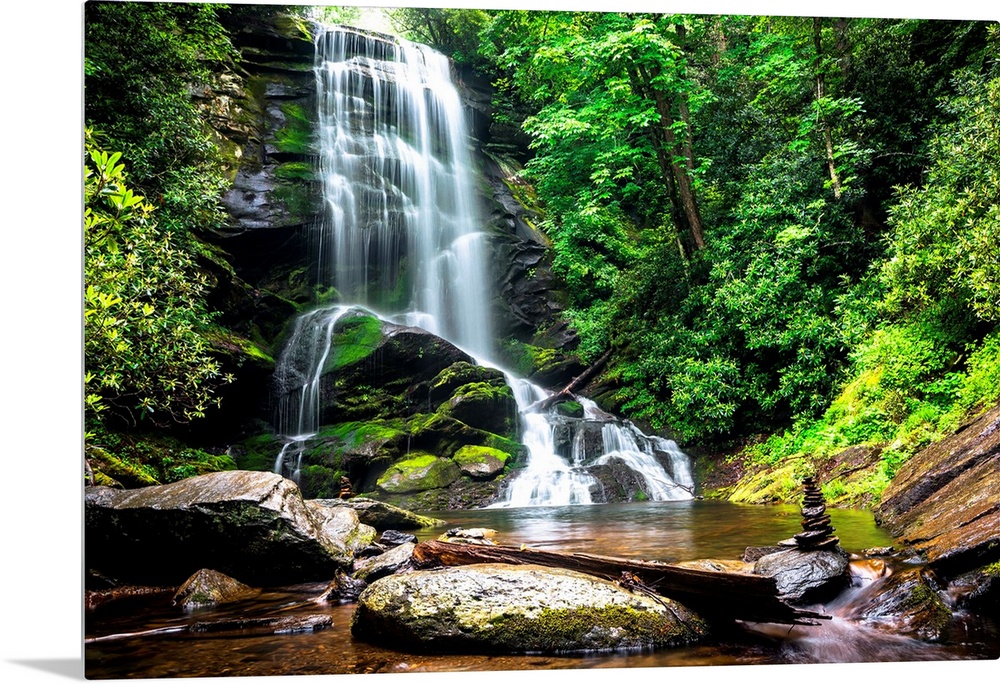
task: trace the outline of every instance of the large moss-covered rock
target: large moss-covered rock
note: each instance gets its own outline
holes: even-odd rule
[[[352,622],[352,634],[360,639],[405,649],[512,653],[530,651],[553,652],[642,649],[694,643],[707,634],[705,622],[677,602],[631,593],[614,583],[572,571],[527,565],[484,564],[388,576],[373,583],[361,595]]]
[[[184,582],[174,595],[172,599],[173,604],[185,608],[192,609],[240,601],[255,597],[261,593],[261,589],[256,589],[242,583],[222,573],[206,568],[198,571]]]
[[[338,568],[350,567],[354,550],[374,539],[374,530],[359,523],[355,512],[349,509],[332,509],[306,504],[296,484],[273,473],[230,471],[189,478],[170,484],[123,491],[102,487],[87,488],[85,495],[85,561],[88,568],[106,576],[141,584],[178,585],[199,569],[209,567],[251,585],[262,586],[329,579]]]
[[[504,383],[474,382],[456,388],[449,399],[440,406],[438,411],[444,415],[454,418],[471,427],[507,437],[515,435],[517,423],[517,407],[511,388]]]
[[[505,464],[510,457],[506,452],[489,447],[471,445],[463,447],[457,451],[453,457],[454,462],[458,465],[462,473],[476,479],[490,479],[497,476],[503,471]]]
[[[427,454],[413,456],[394,464],[379,478],[377,486],[380,490],[392,494],[401,494],[446,488],[458,479],[460,472],[459,467],[450,459],[440,458]]]

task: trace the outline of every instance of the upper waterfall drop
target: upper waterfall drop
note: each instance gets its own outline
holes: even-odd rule
[[[493,340],[486,245],[472,181],[476,176],[469,150],[470,141],[461,100],[451,78],[448,58],[423,45],[334,25],[321,30],[316,39],[320,166],[327,217],[320,236],[320,279],[335,286],[344,300],[366,305],[386,315],[402,315],[405,321],[445,338],[479,358],[491,357]]]

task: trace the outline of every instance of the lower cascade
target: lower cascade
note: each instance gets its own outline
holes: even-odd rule
[[[513,393],[519,415],[519,436],[527,452],[526,464],[502,489],[493,507],[555,506],[607,502],[606,488],[620,488],[622,479],[649,501],[692,499],[694,486],[688,457],[670,440],[645,434],[633,425],[600,410],[592,400],[575,396],[583,414],[565,415],[549,404],[550,393],[493,362],[488,279],[488,242],[474,201],[475,175],[461,103],[450,77],[447,59],[429,48],[386,36],[340,27],[327,27],[316,39],[320,172],[327,216],[318,230],[319,267],[323,285],[334,286],[342,299],[354,303],[319,308],[297,317],[275,366],[276,428],[285,442],[275,460],[274,471],[298,481],[307,442],[321,429],[321,378],[329,369],[335,327],[349,309],[358,309],[392,324],[419,327],[450,342],[483,366],[501,370]]]

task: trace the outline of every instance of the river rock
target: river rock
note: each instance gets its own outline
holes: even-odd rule
[[[382,532],[378,540],[379,544],[387,548],[389,548],[407,543],[417,543],[417,537],[413,534],[401,532],[393,529],[389,529]]]
[[[894,633],[912,635],[930,641],[940,641],[951,620],[951,612],[943,599],[933,587],[933,575],[922,568],[908,568],[869,585],[851,602],[851,609],[844,614],[845,619],[861,621]]]
[[[296,484],[271,472],[227,471],[189,478],[174,483],[123,491],[99,486],[85,489],[85,549],[87,566],[106,575],[142,584],[178,585],[200,568],[210,567],[252,585],[263,586],[327,579],[339,568],[351,567],[353,546],[369,544],[375,531],[361,525],[352,509],[333,510],[306,504]]]
[[[634,594],[612,582],[571,571],[529,565],[481,564],[393,575],[374,582],[361,595],[352,622],[352,635],[364,641],[417,651],[428,649],[456,652],[562,652],[653,648],[693,643],[707,634],[707,626],[699,617],[681,605],[666,598],[658,600],[644,594]]]
[[[753,573],[775,578],[780,597],[791,602],[806,602],[817,601],[834,595],[848,585],[848,558],[842,553],[831,551],[805,551],[795,548],[785,550],[763,556],[755,561]]]
[[[468,445],[459,449],[453,457],[454,462],[459,465],[461,473],[475,479],[491,479],[502,473],[506,463],[510,456],[505,452],[489,447],[472,445]]]
[[[315,599],[318,602],[352,602],[356,601],[361,592],[367,587],[367,582],[349,576],[342,571],[338,570],[335,574],[333,580],[329,583],[320,596]]]
[[[987,615],[1000,623],[1000,562],[968,572],[954,579],[947,587],[947,595],[950,601],[957,607],[971,610],[983,615]]]
[[[339,507],[349,508],[355,511],[360,521],[382,532],[392,529],[419,529],[447,525],[445,521],[416,514],[411,511],[386,503],[362,496],[358,496],[346,501],[334,499],[320,499],[314,500],[317,505],[334,508]]]
[[[441,458],[428,454],[412,454],[411,456],[390,466],[378,480],[377,486],[380,491],[390,494],[404,494],[446,488],[460,477],[460,469],[451,459]]]
[[[201,569],[184,582],[174,595],[172,599],[172,604],[190,609],[240,601],[260,595],[260,590],[244,584],[222,573],[209,569]]]
[[[370,583],[377,579],[397,572],[408,564],[412,556],[416,544],[408,542],[397,546],[380,555],[362,560],[355,563],[353,577],[360,580]]]
[[[943,579],[952,578],[1000,559],[1000,434],[1000,403],[961,428],[954,434],[918,452],[903,465],[885,490],[875,514],[876,521],[892,534],[925,555],[929,565]]]

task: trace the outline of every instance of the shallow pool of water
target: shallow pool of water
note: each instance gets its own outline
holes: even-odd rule
[[[979,619],[964,620],[948,643],[932,644],[887,633],[837,618],[818,627],[745,626],[697,646],[644,653],[620,653],[573,656],[522,655],[501,656],[407,653],[359,642],[350,635],[351,604],[333,605],[312,601],[325,587],[320,583],[270,590],[257,599],[231,606],[188,612],[171,607],[169,594],[112,604],[85,617],[85,631],[87,638],[185,627],[194,621],[282,614],[326,614],[333,618],[333,627],[316,633],[261,636],[226,635],[197,636],[181,631],[87,643],[84,651],[87,678],[141,678],[244,675],[349,674],[400,672],[450,672],[810,663],[993,659],[1000,657],[1000,638],[994,625]],[[801,530],[797,506],[745,506],[709,501],[687,501],[563,507],[430,512],[453,526],[493,528],[502,542],[550,550],[576,551],[674,562],[702,558],[737,559],[746,546],[770,545]],[[849,552],[893,544],[894,540],[876,526],[867,512],[832,509],[832,521],[842,545]],[[439,529],[420,533],[422,539],[435,537],[443,531]]]

